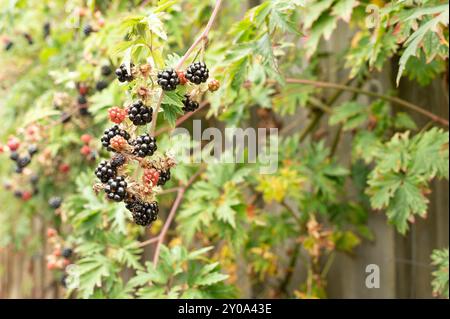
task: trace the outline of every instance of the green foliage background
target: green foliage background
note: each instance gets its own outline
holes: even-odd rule
[[[102,131],[108,127],[107,108],[123,105],[136,98],[136,89],[145,83],[137,81],[123,85],[114,79],[106,90],[89,95],[91,118],[75,119],[66,124],[53,124],[61,116],[52,103],[55,93],[64,92],[76,99],[76,82],[86,82],[92,87],[100,79],[99,66],[108,62],[115,68],[122,62],[149,63],[156,69],[174,66],[207,23],[215,1],[183,0],[142,1],[56,1],[0,0],[0,35],[14,42],[12,49],[1,53],[0,90],[1,144],[32,122],[45,126],[49,137],[38,146],[50,153],[50,170],[34,160],[31,168],[40,175],[39,194],[26,202],[14,198],[11,192],[0,192],[0,245],[29,253],[41,252],[42,236],[29,236],[35,219],[56,228],[69,244],[75,248],[77,273],[79,288],[66,290],[66,296],[83,298],[230,298],[242,296],[237,267],[243,257],[255,296],[313,298],[326,296],[327,271],[336,253],[350,253],[364,240],[376,240],[366,222],[373,210],[382,210],[399,233],[406,234],[413,218],[427,215],[430,182],[435,179],[448,179],[448,121],[431,117],[430,125],[419,127],[410,116],[412,109],[394,99],[396,92],[384,92],[375,96],[361,88],[394,60],[398,60],[398,70],[394,75],[394,84],[407,77],[421,87],[448,75],[448,1],[284,0],[262,1],[252,8],[240,0],[224,1],[210,34],[204,57],[212,75],[222,83],[219,90],[204,97],[207,107],[202,113],[205,124],[245,127],[258,122],[258,126],[277,126],[280,120],[304,113],[297,126],[281,130],[277,174],[258,175],[258,166],[242,164],[177,165],[167,189],[186,183],[197,171],[202,172],[186,191],[184,199],[160,253],[158,265],[152,262],[153,247],[139,244],[159,232],[175,199],[175,193],[160,194],[160,219],[149,231],[134,225],[123,204],[112,204],[93,192],[95,161],[86,161],[80,154],[80,135],[88,133],[96,137],[99,151]],[[448,250],[433,252],[433,288],[436,294],[448,298]],[[183,87],[164,98],[157,128],[173,127],[181,114]],[[345,71],[345,80],[333,95],[326,94],[320,81],[327,72],[322,63],[330,54],[334,57],[339,68]],[[328,52],[320,48],[343,23],[355,33],[342,52]],[[292,290],[287,289],[292,265],[303,258],[308,273],[305,283]],[[95,20],[95,11],[102,11],[105,25],[88,37],[83,35],[83,25]],[[324,117],[338,132],[331,143],[320,137],[319,123]],[[14,173],[5,147],[0,164],[2,180],[13,180]],[[351,134],[351,159],[344,160],[337,151],[343,134]],[[56,194],[64,198],[62,214],[56,215],[48,206],[47,200]],[[158,137],[158,146],[162,151],[183,147],[170,141],[167,132]],[[62,162],[70,164],[71,170],[67,179],[55,168]],[[40,25],[51,23],[51,35],[44,39]],[[373,102],[367,105],[360,102],[359,95],[373,96]],[[338,99],[349,87],[354,96],[348,99]],[[22,35],[28,32],[35,41],[30,46]],[[85,8],[85,17],[78,19],[79,8]],[[99,156],[108,157],[102,149]]]

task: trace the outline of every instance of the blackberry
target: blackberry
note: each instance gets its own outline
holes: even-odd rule
[[[14,196],[17,198],[22,198],[23,192],[19,190],[15,190],[17,191],[14,191]]]
[[[51,30],[51,26],[49,22],[46,22],[43,26],[43,36],[44,40],[46,38],[50,35]]]
[[[139,100],[131,105],[128,110],[128,114],[129,118],[133,123],[135,126],[144,125],[151,122],[153,109],[150,107],[145,106],[141,100]]]
[[[175,89],[176,87],[180,82],[177,72],[173,69],[168,69],[163,71],[162,71],[157,74],[157,83],[161,86],[163,90],[168,91],[176,90]]]
[[[127,194],[127,183],[124,178],[125,177],[119,176],[116,177],[109,180],[107,186],[106,184],[105,190],[108,199],[118,202],[124,200]]]
[[[31,35],[27,33],[24,33],[23,35],[24,37],[27,41],[29,45],[32,45],[34,43],[33,39]]]
[[[143,226],[147,226],[157,219],[158,214],[159,210],[158,204],[156,201],[152,202],[145,202],[140,200],[136,200],[127,204],[126,207],[132,214],[133,219],[136,224]]]
[[[35,155],[38,151],[38,150],[37,146],[33,144],[34,145],[30,145],[28,148],[28,152],[30,156],[31,156]]]
[[[87,98],[83,95],[79,95],[77,99],[78,104],[81,105],[86,105],[87,103]]]
[[[101,139],[102,145],[109,151],[113,151],[113,150],[110,146],[110,140],[114,137],[118,135],[122,136],[124,139],[128,141],[130,139],[130,135],[124,130],[120,129],[118,125],[114,125],[114,126],[110,128],[105,130],[104,133],[103,137]]]
[[[101,68],[101,75],[105,76],[109,76],[112,72],[112,71],[109,65],[103,65]]]
[[[117,168],[123,165],[126,161],[126,157],[122,154],[120,154],[118,153],[113,156],[110,162],[111,166],[115,168]]]
[[[73,250],[70,248],[64,248],[61,254],[64,258],[70,258],[72,255],[73,254]]]
[[[11,151],[10,158],[11,160],[16,161],[19,159],[19,155],[18,152],[14,151],[12,153]]]
[[[208,79],[209,75],[209,71],[205,63],[203,62],[195,62],[188,67],[186,71],[186,78],[191,82],[197,84],[204,82]]]
[[[95,171],[96,176],[102,183],[106,183],[107,182],[111,179],[116,177],[117,173],[116,168],[109,162],[105,160],[104,160],[99,163],[99,164]]]
[[[166,169],[168,170],[161,170],[159,173],[159,175],[158,184],[156,185],[160,186],[164,185],[166,182],[170,180],[171,176],[170,169]]]
[[[5,45],[5,51],[9,51],[14,45],[14,43],[10,41],[8,41]]]
[[[83,34],[84,32],[85,36],[89,36],[94,30],[92,26],[88,24],[89,25],[85,25],[83,29]]]
[[[193,100],[191,100],[189,95],[187,94],[183,96],[185,96],[185,99],[182,101],[184,105],[185,106],[181,109],[186,113],[195,111],[199,107],[199,103]]]
[[[127,69],[125,65],[126,64],[121,64],[115,71],[115,73],[118,78],[119,82],[124,82],[126,81],[131,82],[133,79],[133,75],[128,73]],[[134,65],[132,62],[130,65],[131,70],[134,66]]]
[[[21,168],[23,168],[27,166],[31,163],[31,159],[27,154],[26,156],[20,157],[17,161],[17,166]]]
[[[157,150],[156,139],[153,137],[149,136],[149,134],[144,134],[139,136],[134,140],[132,144],[133,148],[134,148],[133,153],[139,157],[151,156]]]
[[[23,172],[23,168],[19,166],[18,165],[15,169],[15,172],[19,174],[21,174]]]
[[[82,116],[90,116],[91,114],[88,109],[88,108],[84,106],[85,107],[80,107],[79,110],[79,114]]]
[[[37,184],[39,180],[39,176],[35,174],[31,176],[30,181],[32,185],[36,185]]]
[[[62,202],[62,201],[61,197],[54,196],[56,197],[51,197],[48,202],[48,204],[49,204],[51,208],[56,209],[57,209],[61,206]]]
[[[101,91],[106,88],[108,87],[108,83],[106,81],[102,80],[101,80],[96,83],[96,87],[97,91]]]

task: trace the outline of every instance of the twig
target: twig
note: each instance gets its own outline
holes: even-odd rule
[[[186,52],[176,65],[175,69],[178,70],[184,63],[192,53],[196,46],[203,41],[206,40],[213,24],[213,23],[217,16],[222,0],[216,0],[215,6],[208,22],[205,28],[202,33],[198,36],[191,46]],[[157,119],[162,100],[164,95],[164,91],[162,91],[158,101],[154,108],[153,115],[153,120],[150,133],[154,136],[156,128]]]
[[[382,99],[391,102],[409,109],[419,113],[431,119],[432,120],[445,126],[449,126],[449,122],[445,119],[438,116],[430,112],[423,109],[419,106],[412,103],[404,100],[400,98],[385,95],[358,88],[340,84],[328,82],[319,81],[304,79],[299,79],[290,78],[286,79],[286,83],[293,83],[311,85],[318,87],[338,89],[339,90],[352,92]]]
[[[201,168],[190,178],[186,184],[179,188],[176,198],[174,202],[167,218],[162,229],[160,234],[156,237],[154,239],[157,242],[153,259],[153,263],[156,268],[159,258],[161,247],[172,222],[175,216],[177,210],[180,205],[183,198],[186,190],[195,180],[203,171],[203,168]],[[153,243],[153,238],[151,242]]]

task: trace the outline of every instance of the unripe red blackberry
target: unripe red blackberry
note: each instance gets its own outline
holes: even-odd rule
[[[191,82],[195,84],[200,84],[204,82],[208,79],[209,75],[209,71],[204,62],[196,62],[194,63],[193,63],[187,68],[186,73],[186,78]]]
[[[127,204],[126,207],[132,214],[133,219],[136,224],[143,226],[149,226],[152,222],[156,220],[158,215],[159,209],[158,204],[156,201],[149,203],[150,202],[145,202],[141,200],[136,200]]]
[[[20,146],[20,141],[16,137],[12,137],[8,139],[7,145],[11,152],[12,151],[16,151]]]
[[[80,148],[80,153],[85,156],[88,156],[91,152],[91,148],[87,145],[83,145],[81,149]]]
[[[216,79],[210,79],[212,80],[208,81],[208,87],[209,91],[213,92],[218,90],[220,87],[220,82]]]
[[[113,122],[117,124],[119,124],[123,122],[126,117],[127,112],[123,109],[118,107],[113,107],[108,110],[109,119]]]
[[[120,129],[118,125],[114,125],[114,126],[110,128],[105,130],[104,133],[103,137],[101,139],[102,145],[109,151],[113,151],[112,147],[111,149],[110,141],[113,137],[118,136],[118,135],[123,137],[127,142],[130,138],[130,137],[129,133],[124,130]]]
[[[129,119],[133,122],[133,124],[137,126],[144,125],[145,125],[151,122],[153,109],[150,107],[145,106],[141,100],[140,100],[136,102],[135,102],[129,107],[128,112]]]
[[[152,137],[147,134],[144,134],[139,136],[134,140],[132,144],[133,148],[133,154],[134,154],[139,157],[152,156],[155,151],[157,150],[156,139]]]
[[[149,185],[154,186],[158,185],[159,177],[159,173],[156,169],[152,168],[150,169],[146,169],[143,174],[142,179],[144,183]]]
[[[24,191],[22,194],[22,200],[27,201],[31,199],[33,195],[32,193],[28,191]]]
[[[171,91],[176,89],[176,87],[180,82],[177,72],[173,69],[167,69],[163,71],[162,71],[157,74],[157,82],[161,87],[164,91]]]
[[[118,202],[124,200],[127,194],[127,183],[124,178],[125,177],[119,176],[116,177],[111,179],[110,179],[105,187],[105,191],[108,199]]]
[[[89,144],[92,139],[92,136],[88,134],[83,134],[81,137],[81,141],[85,144]]]
[[[110,179],[115,178],[117,174],[117,170],[116,169],[111,163],[104,160],[99,163],[99,164],[96,169],[95,172],[96,177],[103,183],[107,183]]]
[[[159,171],[158,187],[163,185],[168,181],[170,180],[171,176],[170,169],[166,169],[168,170],[163,170]]]
[[[180,83],[180,85],[185,85],[187,82],[187,80],[184,72],[182,71],[177,71],[177,73]]]
[[[110,147],[114,150],[119,152],[124,150],[126,147],[128,143],[127,142],[122,136],[114,136],[110,141]]]
[[[182,100],[184,107],[181,109],[186,113],[195,111],[199,107],[199,103],[193,100],[191,100],[189,95],[187,93],[183,101]]]

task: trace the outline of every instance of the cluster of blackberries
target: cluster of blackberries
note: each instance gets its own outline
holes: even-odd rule
[[[152,156],[157,149],[156,140],[153,136],[152,138],[149,134],[145,134],[138,136],[132,143],[133,148],[133,152],[136,156],[141,157]]]
[[[105,191],[108,199],[118,202],[123,201],[127,195],[127,182],[126,182],[124,177],[122,176],[117,176],[117,177],[109,179],[105,187]]]
[[[131,212],[134,222],[138,225],[145,226],[149,226],[152,222],[156,220],[158,215],[159,209],[157,201],[150,202],[146,202],[139,199],[134,198],[126,204],[126,208]]]
[[[127,69],[125,65],[126,64],[121,64],[115,71],[115,73],[118,78],[119,82],[131,82],[133,79],[132,70],[134,66],[134,65],[132,62],[130,65],[130,73],[128,73]]]
[[[136,102],[135,102],[129,107],[128,112],[128,116],[132,123],[137,126],[144,125],[145,125],[151,122],[152,118],[153,109],[150,107],[145,106],[141,100],[140,100]]]
[[[175,90],[177,85],[180,84],[180,80],[178,75],[176,71],[173,69],[168,69],[163,71],[162,71],[157,74],[157,83],[161,86],[163,90],[168,91],[170,91]]]
[[[116,136],[122,136],[125,140],[129,141],[130,137],[129,133],[122,129],[120,129],[118,125],[114,125],[114,126],[110,128],[105,130],[104,133],[103,137],[101,139],[102,145],[109,151],[114,151],[110,144],[110,140]]]
[[[206,82],[209,76],[209,71],[205,63],[203,62],[195,62],[188,67],[186,71],[186,78],[191,82],[198,85],[199,84]]]
[[[22,173],[23,169],[31,163],[32,156],[36,154],[38,150],[36,146],[37,145],[30,145],[27,150],[27,154],[23,155],[21,155],[16,151],[12,151],[10,155],[10,159],[14,161],[16,164],[16,172],[18,173]]]
[[[182,109],[185,113],[192,112],[199,108],[199,103],[193,100],[191,100],[189,95],[185,93],[184,97],[185,97],[182,102],[183,102],[184,107]]]
[[[157,82],[161,87],[165,91],[170,91],[175,90],[177,85],[180,84],[184,85],[186,82],[188,80],[193,83],[198,85],[202,83],[206,82],[209,76],[209,70],[204,62],[195,62],[190,65],[185,72],[178,72],[173,69],[168,69],[158,72],[157,77]]]

